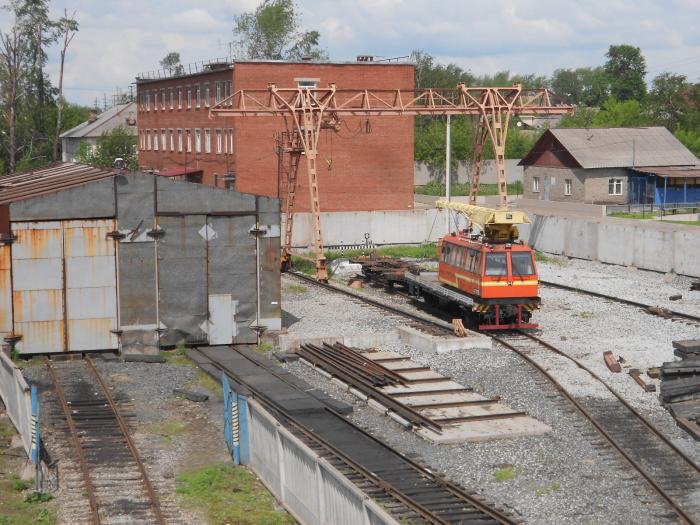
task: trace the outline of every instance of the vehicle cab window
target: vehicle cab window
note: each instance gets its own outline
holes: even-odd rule
[[[512,275],[516,276],[529,275],[533,275],[535,274],[533,261],[531,252],[513,252],[510,254],[511,258]]]
[[[486,255],[485,274],[487,276],[506,276],[508,272],[507,268],[506,253],[490,253]]]

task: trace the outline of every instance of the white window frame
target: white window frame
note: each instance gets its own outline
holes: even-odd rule
[[[182,93],[182,87],[180,86],[177,87],[178,103],[178,110],[182,110],[182,98],[183,100]]]
[[[158,137],[159,133],[158,129],[153,129],[153,148],[154,152],[159,150],[159,139]]]
[[[199,128],[195,128],[194,132],[195,152],[196,153],[201,153],[201,129]]]
[[[150,111],[150,91],[146,91],[145,95],[146,101],[146,105],[145,103],[146,109],[146,111]]]
[[[161,89],[161,107],[162,111],[165,111],[166,109],[166,91],[165,89]]]
[[[200,108],[201,106],[201,87],[199,83],[195,85],[195,98],[196,108]]]
[[[175,147],[174,130],[173,128],[169,128],[168,134],[169,132],[170,146],[170,151],[173,152],[175,151]]]
[[[216,104],[220,103],[222,99],[221,97],[222,93],[222,82],[217,80],[216,83]]]
[[[300,78],[296,78],[294,79],[297,84],[298,88],[303,88],[307,87],[312,88],[316,88],[321,78],[310,78],[302,77]]]
[[[226,82],[225,98],[226,97],[227,98],[231,97],[232,93],[232,81],[230,80]],[[227,103],[228,107],[232,105],[232,100],[229,99]]]
[[[170,88],[169,90],[170,98],[170,105],[169,109],[172,111],[174,108],[175,92],[174,88]]]
[[[223,152],[222,128],[221,130],[220,128],[215,130],[216,138],[216,153],[218,154],[222,154]]]
[[[151,130],[149,129],[147,130],[146,131],[146,137],[147,143],[146,141],[147,150],[151,150],[152,146],[151,137]]]
[[[162,151],[167,151],[167,132],[166,128],[161,128],[161,147]]]
[[[623,182],[621,178],[617,178],[613,177],[608,179],[608,194],[618,196],[623,195],[622,182]],[[612,188],[612,193],[611,191]]]
[[[187,127],[186,132],[186,152],[191,154],[192,150],[192,138],[191,129]]]
[[[209,82],[205,82],[204,87],[204,107],[210,107],[210,86]]]
[[[205,142],[204,145],[204,152],[209,154],[210,152],[211,154],[211,128],[205,128],[204,131]]]
[[[178,139],[177,140],[178,148],[178,152],[183,152],[183,129],[178,127],[177,131],[177,135]]]
[[[532,189],[533,193],[539,193],[540,191],[540,177],[536,176],[534,176],[533,179],[533,184]]]
[[[187,110],[191,109],[192,105],[192,88],[190,85],[186,85],[186,96]]]
[[[568,196],[572,195],[572,179],[564,179],[564,195]]]
[[[229,154],[233,154],[234,150],[234,130],[233,128],[229,128]]]

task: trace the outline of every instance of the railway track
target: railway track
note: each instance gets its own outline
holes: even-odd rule
[[[546,378],[596,430],[601,437],[644,479],[651,488],[670,508],[682,522],[692,525],[699,524],[700,509],[697,502],[692,500],[694,492],[700,491],[700,470],[695,462],[676,446],[660,431],[637,411],[599,376],[579,361],[536,336],[520,331],[498,335],[488,333],[496,342],[513,351]],[[613,396],[613,403],[604,403],[598,399],[583,399],[570,393],[536,358],[545,359],[553,356],[566,360],[587,373]],[[330,290],[348,295],[360,301],[366,301],[366,297],[332,285],[319,283],[309,277],[293,274],[302,279]],[[441,320],[431,320],[425,316],[411,313],[407,317],[425,323],[432,322],[442,330],[452,328],[449,324]],[[405,310],[371,298],[370,303],[394,314],[404,315]],[[631,301],[619,300],[633,306],[644,307],[649,306]],[[619,298],[606,297],[602,294],[593,294],[614,300]]]
[[[584,289],[540,279],[540,284],[546,286],[551,287],[604,299],[626,305],[636,307],[643,310],[647,313],[667,319],[674,322],[679,322],[693,326],[700,327],[700,316],[684,313],[635,301]]]
[[[510,524],[521,523],[507,513],[486,502],[400,453],[330,409],[325,414],[291,415],[259,390],[235,375],[235,371],[198,351],[197,362],[205,361],[212,364],[218,371],[227,373],[239,384],[247,389],[297,437],[336,468],[395,517],[401,523],[423,523],[444,525],[457,524],[469,525]],[[254,360],[247,359],[278,379],[293,386],[283,374],[278,374]]]
[[[117,523],[144,523],[162,525],[166,524],[159,499],[150,480],[146,469],[132,440],[124,418],[93,362],[87,355],[81,362],[82,366],[76,366],[77,362],[55,363],[49,361],[47,366],[57,397],[60,413],[54,415],[57,419],[62,417],[71,446],[66,455],[72,460],[64,472],[64,484],[77,496],[67,503],[70,508],[71,523],[88,523],[94,525]]]

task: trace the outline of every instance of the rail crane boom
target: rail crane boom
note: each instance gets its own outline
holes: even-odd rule
[[[498,171],[498,183],[501,207],[507,205],[507,188],[505,170],[505,144],[511,116],[515,114],[540,115],[559,115],[571,113],[572,106],[554,104],[548,89],[524,89],[517,83],[507,87],[470,87],[460,83],[455,89],[383,90],[359,89],[338,89],[334,83],[324,87],[312,87],[280,88],[273,84],[262,90],[239,90],[210,108],[209,115],[227,117],[283,117],[291,121],[285,150],[291,158],[287,172],[286,218],[282,258],[283,265],[290,263],[297,176],[301,155],[305,156],[314,229],[314,249],[316,260],[316,279],[326,281],[328,277],[324,253],[320,214],[321,210],[317,171],[318,141],[322,129],[339,130],[342,116],[366,116],[469,115],[478,117],[478,129],[475,142],[475,171],[472,177],[472,205],[475,201],[479,178],[481,158],[487,138],[493,143]]]
[[[483,233],[485,238],[492,240],[496,242],[514,241],[519,238],[518,224],[530,224],[531,222],[523,211],[504,209],[495,209],[457,202],[441,200],[437,200],[436,205],[437,209],[445,209],[452,210],[466,217],[469,222],[478,226]]]

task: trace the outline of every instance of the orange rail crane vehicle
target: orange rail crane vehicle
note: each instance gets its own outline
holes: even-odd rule
[[[297,173],[301,155],[305,155],[313,222],[316,277],[320,281],[327,281],[328,276],[324,254],[317,166],[319,136],[324,128],[339,132],[342,116],[367,116],[468,115],[478,117],[478,127],[475,140],[475,171],[472,177],[472,203],[475,202],[479,180],[481,157],[487,138],[492,142],[498,170],[498,184],[501,207],[507,206],[507,184],[505,170],[505,145],[510,118],[514,115],[554,115],[571,113],[571,106],[553,104],[550,91],[543,89],[524,89],[517,83],[509,87],[469,87],[461,83],[455,89],[385,90],[355,89],[338,89],[334,83],[326,87],[308,87],[280,88],[273,84],[262,90],[239,90],[210,108],[210,116],[233,117],[284,117],[286,122],[291,124],[287,131],[284,150],[290,157],[287,172],[285,203],[285,220],[282,263],[286,268],[291,263],[293,223],[297,184]]]

